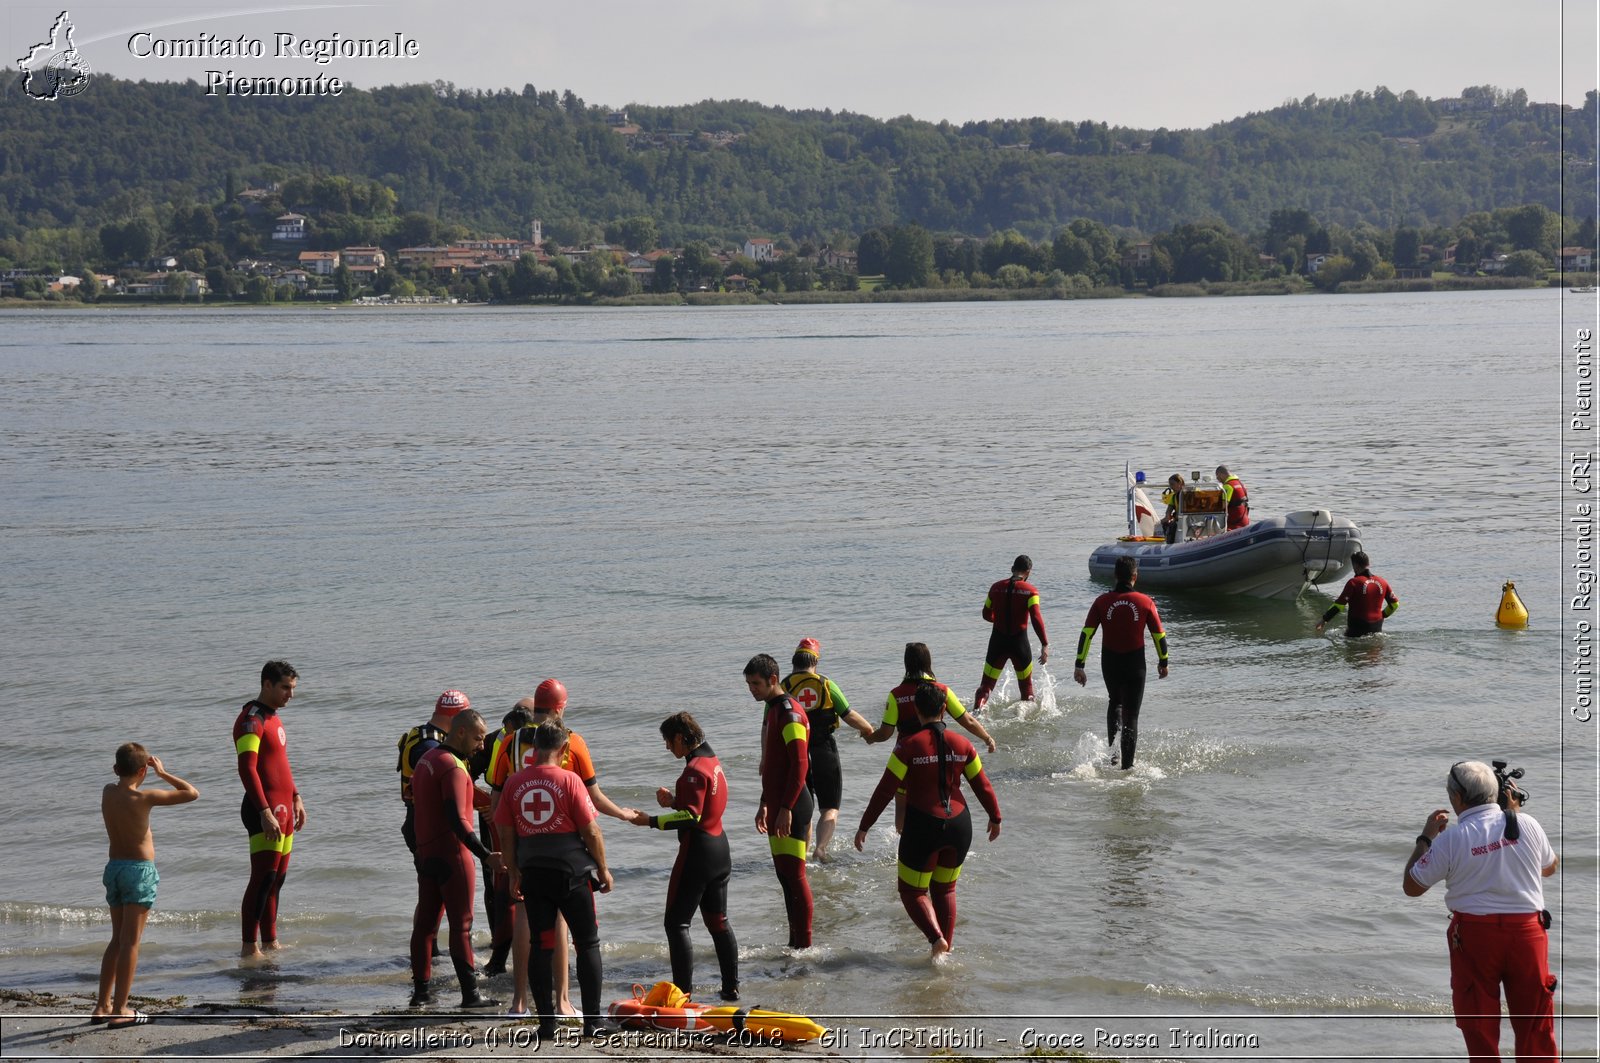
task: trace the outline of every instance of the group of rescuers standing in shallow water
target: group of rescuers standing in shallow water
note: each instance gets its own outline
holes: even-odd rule
[[[565,724],[566,688],[548,678],[509,711],[493,734],[463,692],[451,689],[439,696],[430,719],[401,736],[397,766],[406,816],[400,830],[415,859],[419,893],[410,942],[413,1007],[430,1005],[435,938],[444,919],[463,1009],[500,1006],[479,991],[479,970],[470,940],[478,858],[490,870],[484,887],[493,943],[483,976],[503,974],[509,957],[514,978],[509,1016],[529,1016],[530,991],[542,1035],[550,1034],[557,1014],[573,1014],[567,983],[569,934],[576,954],[584,1032],[601,1030],[601,962],[594,893],[610,891],[613,880],[596,814],[678,834],[679,848],[668,887],[664,919],[674,983],[687,993],[694,986],[690,924],[697,908],[714,941],[724,1001],[739,1000],[738,951],[726,909],[731,860],[724,824],[729,792],[723,769],[699,724],[689,712],[672,713],[658,727],[668,753],[685,763],[674,787],[657,789],[658,814],[618,806],[601,791],[587,744]],[[841,803],[842,777],[834,731],[844,722],[869,743],[897,740],[854,834],[857,850],[892,801],[898,837],[898,892],[905,910],[937,955],[951,950],[956,922],[956,885],[973,836],[964,784],[987,813],[987,836],[999,838],[1000,804],[974,744],[943,722],[946,715],[994,752],[995,739],[948,687],[935,678],[930,649],[919,641],[905,645],[903,681],[889,692],[877,727],[852,708],[838,685],[818,671],[820,643],[807,637],[796,647],[787,677],[767,653],[753,656],[743,671],[749,694],[763,704],[756,831],[766,836],[785,902],[791,949],[811,946],[813,901],[805,867],[816,813],[816,855],[826,862]],[[284,660],[263,667],[259,696],[243,706],[233,728],[237,766],[245,791],[240,814],[250,839],[251,873],[241,907],[243,957],[278,948],[276,913],[295,835],[305,824],[305,808],[290,770],[280,712],[293,697],[299,674]],[[1155,602],[1135,589],[1138,563],[1125,557],[1116,564],[1114,589],[1095,598],[1080,633],[1073,675],[1080,686],[1094,633],[1105,628],[1100,667],[1108,694],[1106,729],[1113,763],[1133,767],[1146,671],[1144,634],[1152,635],[1162,679],[1169,674],[1167,640]],[[1049,642],[1029,556],[1020,555],[1008,578],[992,584],[981,611],[992,630],[973,709],[982,710],[1009,662],[1024,701],[1034,697],[1030,625],[1039,639],[1039,663],[1048,662]],[[1355,573],[1324,621],[1349,604],[1351,636],[1377,630],[1398,601],[1358,552]],[[96,1016],[123,1017],[143,920],[131,931],[133,960],[126,961],[129,933],[108,948]],[[147,913],[154,900],[153,848],[145,825],[150,889],[132,903]]]

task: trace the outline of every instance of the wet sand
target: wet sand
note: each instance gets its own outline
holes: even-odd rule
[[[727,1035],[709,1032],[621,1030],[595,1039],[582,1038],[576,1025],[562,1026],[554,1042],[539,1043],[534,1021],[494,1016],[399,1011],[375,1015],[285,1014],[217,1005],[137,998],[133,1003],[153,1017],[147,1025],[115,1029],[89,1023],[92,998],[0,990],[0,1059],[102,1060],[231,1058],[244,1059],[396,1058],[445,1061],[565,1058],[665,1059],[678,1060],[722,1055],[754,1060],[784,1056],[839,1057],[816,1044],[783,1046],[730,1042]]]

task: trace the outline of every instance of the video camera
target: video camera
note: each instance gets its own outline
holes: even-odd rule
[[[1504,810],[1508,808],[1508,798],[1513,798],[1523,806],[1531,800],[1529,793],[1513,782],[1524,777],[1524,770],[1519,767],[1508,769],[1508,762],[1503,760],[1493,760],[1492,765],[1498,786],[1497,804]]]
[[[1517,785],[1514,781],[1523,777],[1525,771],[1519,767],[1508,769],[1508,762],[1503,760],[1493,760],[1492,767],[1498,785],[1497,804],[1505,813],[1504,838],[1514,842],[1520,838],[1520,828],[1516,818],[1516,812],[1509,807],[1509,799],[1513,798],[1521,805],[1526,804],[1530,799],[1528,792]]]

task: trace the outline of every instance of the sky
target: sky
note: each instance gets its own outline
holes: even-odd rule
[[[16,69],[66,6],[75,27],[74,43],[92,71],[131,79],[205,82],[208,69],[246,75],[335,76],[356,87],[448,81],[459,87],[571,90],[591,105],[675,105],[710,99],[744,99],[787,108],[846,110],[882,118],[906,114],[931,121],[1031,117],[1098,121],[1146,129],[1202,127],[1313,94],[1326,98],[1383,86],[1439,99],[1479,83],[1527,90],[1530,101],[1580,103],[1597,84],[1597,0],[1342,0],[1338,3],[1273,0],[988,0],[792,0],[783,4],[718,0],[615,0],[601,4],[523,0],[367,0],[361,3],[98,0],[93,2],[9,0],[0,18],[0,64]],[[306,58],[272,58],[279,33],[311,39],[405,35],[419,54],[401,59],[339,58],[321,66]],[[261,41],[265,58],[138,56],[151,40],[192,42],[202,34]],[[12,77],[0,92],[0,107],[31,105]]]

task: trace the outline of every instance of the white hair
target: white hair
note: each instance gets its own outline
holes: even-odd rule
[[[1497,800],[1499,789],[1497,780],[1490,766],[1478,761],[1461,761],[1452,766],[1447,781],[1447,792],[1459,796],[1468,807],[1492,803]]]

